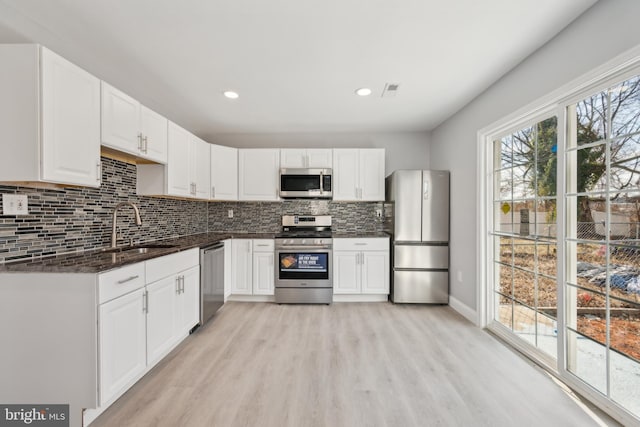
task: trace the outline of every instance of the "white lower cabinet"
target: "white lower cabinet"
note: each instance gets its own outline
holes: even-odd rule
[[[260,239],[258,240],[253,240],[253,290],[253,295],[274,295],[274,241],[267,239]]]
[[[85,424],[97,416],[188,335],[190,331],[199,321],[199,250],[197,248],[157,258],[100,274],[98,278],[99,305],[98,310],[98,358],[99,408],[91,412],[89,418],[85,417]]]
[[[147,363],[146,356],[146,316],[144,308],[144,287],[128,294],[103,304],[99,307],[100,401],[105,402],[109,401],[121,390],[137,379],[141,373],[145,371]]]
[[[389,238],[337,238],[332,240],[334,248],[333,257],[334,266],[333,279],[334,294],[344,294],[385,295],[389,293],[390,271]]]
[[[177,322],[176,303],[179,285],[177,279],[172,276],[158,281],[152,284],[147,286],[147,357],[146,357],[148,365],[153,365],[163,357],[173,345],[175,341],[175,326]]]
[[[252,240],[248,239],[234,239],[232,242],[232,265],[231,288],[231,295],[252,295],[252,272],[253,268],[252,257]]]
[[[182,282],[181,290],[176,299],[177,304],[176,309],[177,326],[176,333],[179,339],[185,332],[189,332],[199,321],[200,308],[199,304],[200,300],[200,270],[198,265],[185,271],[180,274],[180,279]]]
[[[274,239],[234,239],[232,242],[232,254],[231,295],[274,295]]]

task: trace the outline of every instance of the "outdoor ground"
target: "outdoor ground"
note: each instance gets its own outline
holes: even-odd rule
[[[517,267],[512,270],[504,266],[500,266],[500,292],[548,316],[547,321],[539,315],[538,326],[554,319],[557,311],[556,258],[556,242],[534,242],[530,240],[516,239],[512,248],[510,238],[501,238],[500,250],[502,262]],[[618,248],[610,251],[610,271],[609,304],[611,308],[610,327],[610,338],[611,348],[640,362],[640,290],[632,286],[640,282],[640,249]],[[574,299],[576,319],[576,331],[602,344],[606,344],[606,269],[606,249],[600,242],[592,244],[577,244],[576,277],[577,287],[568,287],[567,297]],[[510,303],[508,298],[501,298],[501,305]],[[539,271],[537,283],[534,271]],[[531,326],[535,325],[535,318]]]

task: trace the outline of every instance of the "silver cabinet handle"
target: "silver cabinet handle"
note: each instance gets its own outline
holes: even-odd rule
[[[176,290],[176,294],[180,294],[180,276],[178,276],[175,278]]]
[[[215,198],[215,186],[212,186],[212,192],[211,197],[214,198]]]
[[[102,166],[100,161],[98,161],[96,167],[97,165],[97,176],[96,178],[98,183],[100,183],[102,179],[101,180],[102,170]]]
[[[143,313],[147,313],[149,312],[148,307],[148,291],[145,290],[143,293]]]
[[[140,131],[137,135],[138,141],[138,150],[142,152],[144,151],[143,146],[143,136],[141,132]]]
[[[148,152],[148,138],[149,137],[145,136],[143,138],[143,150],[146,155]]]
[[[258,244],[255,246],[262,247],[267,247],[270,245],[266,244]]]
[[[181,293],[184,293],[185,286],[184,288],[185,281],[185,278],[183,274],[180,279],[181,285]]]
[[[365,246],[368,244],[366,243],[355,243],[356,246]]]
[[[134,275],[136,276],[131,276],[125,279],[124,279],[117,281],[117,284],[123,284],[129,282],[138,278],[139,278],[139,275]]]
[[[361,265],[364,265],[365,263],[364,253],[362,252],[360,253],[361,257]]]

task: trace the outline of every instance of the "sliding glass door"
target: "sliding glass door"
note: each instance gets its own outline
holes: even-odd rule
[[[636,415],[640,415],[640,137],[640,77],[635,77],[592,94],[577,102],[567,106],[566,185],[566,277],[564,281],[566,300],[567,369],[579,379]]]
[[[549,107],[549,113],[514,124],[488,138],[487,209],[487,326],[529,356],[554,370],[571,385],[608,407],[640,419],[640,75],[636,74],[570,97],[571,101]]]
[[[555,358],[557,346],[557,287],[556,283],[557,267],[556,188],[557,142],[557,118],[551,117],[511,133],[493,142],[494,160],[494,218],[492,237],[494,244],[494,286],[493,293],[494,319],[533,346]]]

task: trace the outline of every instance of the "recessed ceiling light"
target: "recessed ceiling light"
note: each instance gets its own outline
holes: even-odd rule
[[[371,94],[372,92],[372,90],[368,88],[364,88],[364,87],[356,90],[355,93],[360,96],[367,96]]]
[[[236,92],[232,91],[224,91],[223,94],[226,97],[230,99],[237,99],[239,96],[240,95]]]

